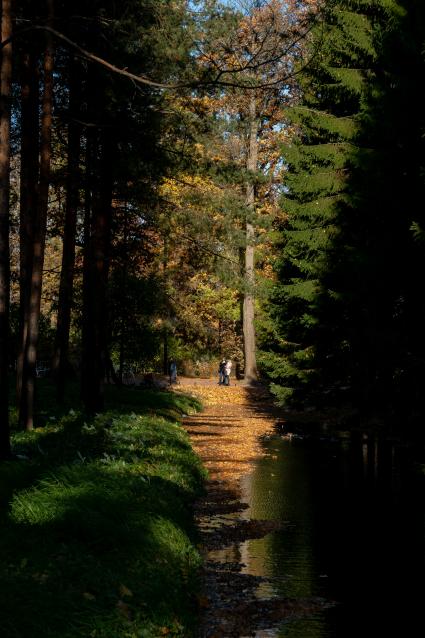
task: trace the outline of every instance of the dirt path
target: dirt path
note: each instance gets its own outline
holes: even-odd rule
[[[264,637],[277,635],[273,629],[281,624],[283,620],[314,612],[325,605],[324,601],[316,599],[311,600],[273,598],[261,599],[256,594],[257,588],[265,579],[242,572],[243,565],[228,558],[216,559],[221,550],[226,549],[225,556],[238,555],[230,549],[251,538],[260,538],[282,526],[280,522],[253,520],[248,517],[246,511],[249,506],[244,500],[242,486],[243,480],[253,469],[253,462],[262,456],[261,440],[272,434],[279,412],[273,405],[266,391],[261,387],[249,389],[240,384],[235,383],[229,387],[218,386],[216,380],[191,380],[183,379],[178,389],[200,397],[205,407],[203,413],[185,418],[184,425],[190,435],[194,449],[199,454],[208,470],[210,478],[207,484],[207,494],[197,505],[197,520],[202,536],[205,565],[203,576],[203,592],[200,602],[202,613],[200,638]]]

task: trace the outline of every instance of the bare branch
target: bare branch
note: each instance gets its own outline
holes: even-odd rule
[[[15,32],[14,35],[1,42],[1,50],[16,37],[35,30],[47,31],[79,53],[83,57],[104,67],[115,73],[123,76],[137,83],[155,88],[162,89],[175,90],[185,88],[191,88],[203,86],[225,86],[250,90],[254,90],[272,87],[286,82],[292,77],[301,72],[307,65],[272,82],[265,82],[257,83],[251,79],[246,82],[231,81],[221,80],[222,76],[246,71],[248,67],[242,66],[235,69],[222,69],[218,71],[217,75],[209,80],[195,80],[188,82],[170,84],[153,81],[144,76],[132,73],[126,69],[122,69],[102,58],[88,51],[66,36],[62,33],[47,25],[33,25]],[[267,62],[261,62],[250,70],[254,70],[260,66],[263,66]],[[290,46],[295,46],[296,42]]]

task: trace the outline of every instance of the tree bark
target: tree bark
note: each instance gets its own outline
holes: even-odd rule
[[[10,133],[11,111],[12,59],[12,46],[11,42],[3,48],[1,55],[0,82],[0,458],[6,458],[10,457],[9,410],[9,314],[10,276],[9,253],[9,211],[10,173]],[[1,42],[11,37],[12,33],[12,0],[2,0],[1,29]]]
[[[164,236],[163,254],[162,259],[163,274],[164,290],[167,291],[168,285],[168,272],[169,246],[169,241],[168,232]],[[168,330],[166,325],[164,325],[163,332],[163,374],[167,376],[169,373],[169,362],[168,339]],[[167,319],[169,313],[167,309]]]
[[[108,359],[107,336],[107,287],[109,272],[113,182],[113,144],[110,131],[103,129],[102,134],[100,161],[100,182],[93,201],[93,211],[91,223],[91,231],[88,250],[88,261],[84,275],[86,280],[83,285],[86,291],[85,297],[86,305],[83,309],[85,317],[83,328],[85,332],[83,336],[84,347],[83,352],[83,400],[87,414],[94,414],[102,411],[104,406],[104,378]]]
[[[44,259],[50,177],[51,157],[52,153],[51,142],[53,106],[53,82],[54,52],[52,33],[46,32],[46,47],[43,66],[44,84],[42,103],[41,131],[40,140],[40,174],[37,207],[37,217],[35,223],[31,280],[31,287],[29,297],[29,312],[28,331],[25,349],[24,362],[24,384],[22,388],[20,408],[20,422],[24,424],[25,429],[32,430],[34,423],[34,401],[37,351]],[[48,22],[53,23],[53,0],[47,0],[48,14]]]
[[[118,377],[119,385],[123,385],[123,376],[125,361],[125,355],[127,336],[127,320],[125,313],[121,311],[120,324],[119,353],[119,372]],[[121,267],[121,287],[125,300],[127,297],[128,275],[128,262],[125,256]],[[124,228],[123,230],[123,242],[124,256],[128,249],[127,245],[128,239],[128,215],[127,206],[125,206]]]
[[[21,141],[20,164],[20,307],[19,344],[17,358],[16,385],[17,403],[19,407],[23,382],[25,349],[28,333],[29,311],[29,296],[33,255],[34,229],[34,223],[36,216],[39,161],[39,86],[38,57],[34,47],[30,47],[22,54],[21,75]]]
[[[94,338],[92,331],[93,323],[91,319],[92,312],[91,307],[92,302],[91,293],[92,286],[91,283],[91,230],[93,201],[94,179],[94,172],[93,168],[97,147],[97,142],[94,129],[87,129],[86,133],[85,172],[84,215],[84,239],[83,262],[83,298],[82,321],[82,341],[81,394],[84,405],[87,405],[91,371],[90,361],[91,351],[91,343]]]
[[[257,170],[258,152],[258,121],[256,111],[256,99],[254,95],[250,97],[249,112],[249,131],[247,161],[246,167],[249,173],[249,180],[246,185],[246,201],[247,213],[245,229],[246,240],[245,255],[245,284],[243,304],[244,370],[244,381],[250,384],[258,379],[256,359],[256,340],[254,320],[255,316],[255,298],[254,291],[255,283],[254,260],[254,249],[255,231],[252,219],[255,209],[255,193],[254,176]]]
[[[79,111],[80,98],[78,68],[74,58],[70,65],[68,144],[68,154],[66,188],[66,203],[63,240],[63,247],[60,286],[59,293],[57,323],[53,368],[56,372],[57,394],[59,402],[64,400],[66,378],[70,367],[69,358],[69,340],[73,294],[77,216],[79,201],[79,167],[81,136],[81,127],[75,121]]]

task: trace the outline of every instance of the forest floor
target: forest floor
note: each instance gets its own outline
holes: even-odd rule
[[[204,406],[204,412],[184,418],[184,425],[191,439],[194,450],[199,454],[209,473],[206,494],[197,503],[196,516],[202,539],[204,563],[203,574],[203,589],[200,601],[202,612],[200,631],[200,638],[228,638],[246,636],[271,636],[270,631],[285,620],[312,613],[324,605],[323,601],[315,599],[259,598],[256,593],[261,581],[266,580],[245,572],[241,563],[228,560],[217,560],[217,550],[226,549],[225,556],[239,555],[231,550],[247,540],[262,537],[282,526],[280,522],[249,519],[246,513],[249,504],[243,501],[241,483],[253,470],[253,463],[262,456],[262,439],[275,433],[276,423],[281,424],[281,411],[274,405],[266,389],[260,386],[251,388],[245,386],[240,382],[233,382],[229,387],[219,386],[216,379],[181,379],[175,390],[194,395],[200,399]]]

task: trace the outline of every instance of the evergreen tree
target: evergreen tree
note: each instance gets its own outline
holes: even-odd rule
[[[277,334],[264,358],[280,400],[305,396],[305,390],[316,401],[339,397],[346,391],[355,403],[364,407],[387,401],[400,386],[400,379],[410,377],[408,367],[422,359],[423,339],[415,327],[413,339],[411,330],[423,316],[422,303],[412,288],[412,270],[419,257],[411,239],[412,208],[421,188],[418,159],[422,143],[420,133],[423,120],[415,78],[423,65],[420,51],[423,38],[423,14],[418,2],[408,2],[403,5],[388,0],[368,1],[338,0],[328,5],[323,23],[316,26],[310,45],[311,64],[301,79],[302,102],[292,110],[291,121],[298,126],[298,140],[284,151],[284,160],[287,166],[286,193],[281,203],[288,219],[280,230],[279,282],[274,295]]]
[[[291,395],[294,390],[313,381],[316,374],[314,359],[319,341],[318,308],[322,277],[326,266],[330,239],[334,231],[338,207],[346,195],[346,174],[348,158],[356,133],[356,126],[363,99],[363,72],[357,69],[370,68],[374,56],[370,20],[358,11],[338,11],[331,5],[324,14],[324,19],[315,26],[309,46],[313,60],[301,79],[302,101],[290,110],[290,120],[297,127],[298,135],[292,144],[285,147],[283,159],[286,166],[286,192],[281,204],[287,216],[280,238],[281,253],[277,266],[280,283],[274,291],[275,315],[278,333],[277,346],[262,357],[271,377],[276,381],[276,394],[282,400]]]
[[[382,10],[373,20],[373,42],[376,52],[373,77],[368,79],[365,104],[359,123],[357,147],[352,148],[349,160],[348,201],[340,208],[337,221],[338,233],[335,239],[324,284],[336,292],[341,319],[334,329],[338,343],[347,345],[342,362],[347,386],[351,386],[351,397],[356,404],[369,411],[373,409],[401,412],[405,416],[423,412],[423,386],[425,375],[424,302],[416,284],[416,273],[423,269],[423,252],[412,236],[412,218],[423,224],[422,200],[425,195],[422,170],[424,151],[424,89],[418,78],[424,73],[423,45],[425,34],[425,8],[421,2],[409,0],[396,3],[376,3]]]

